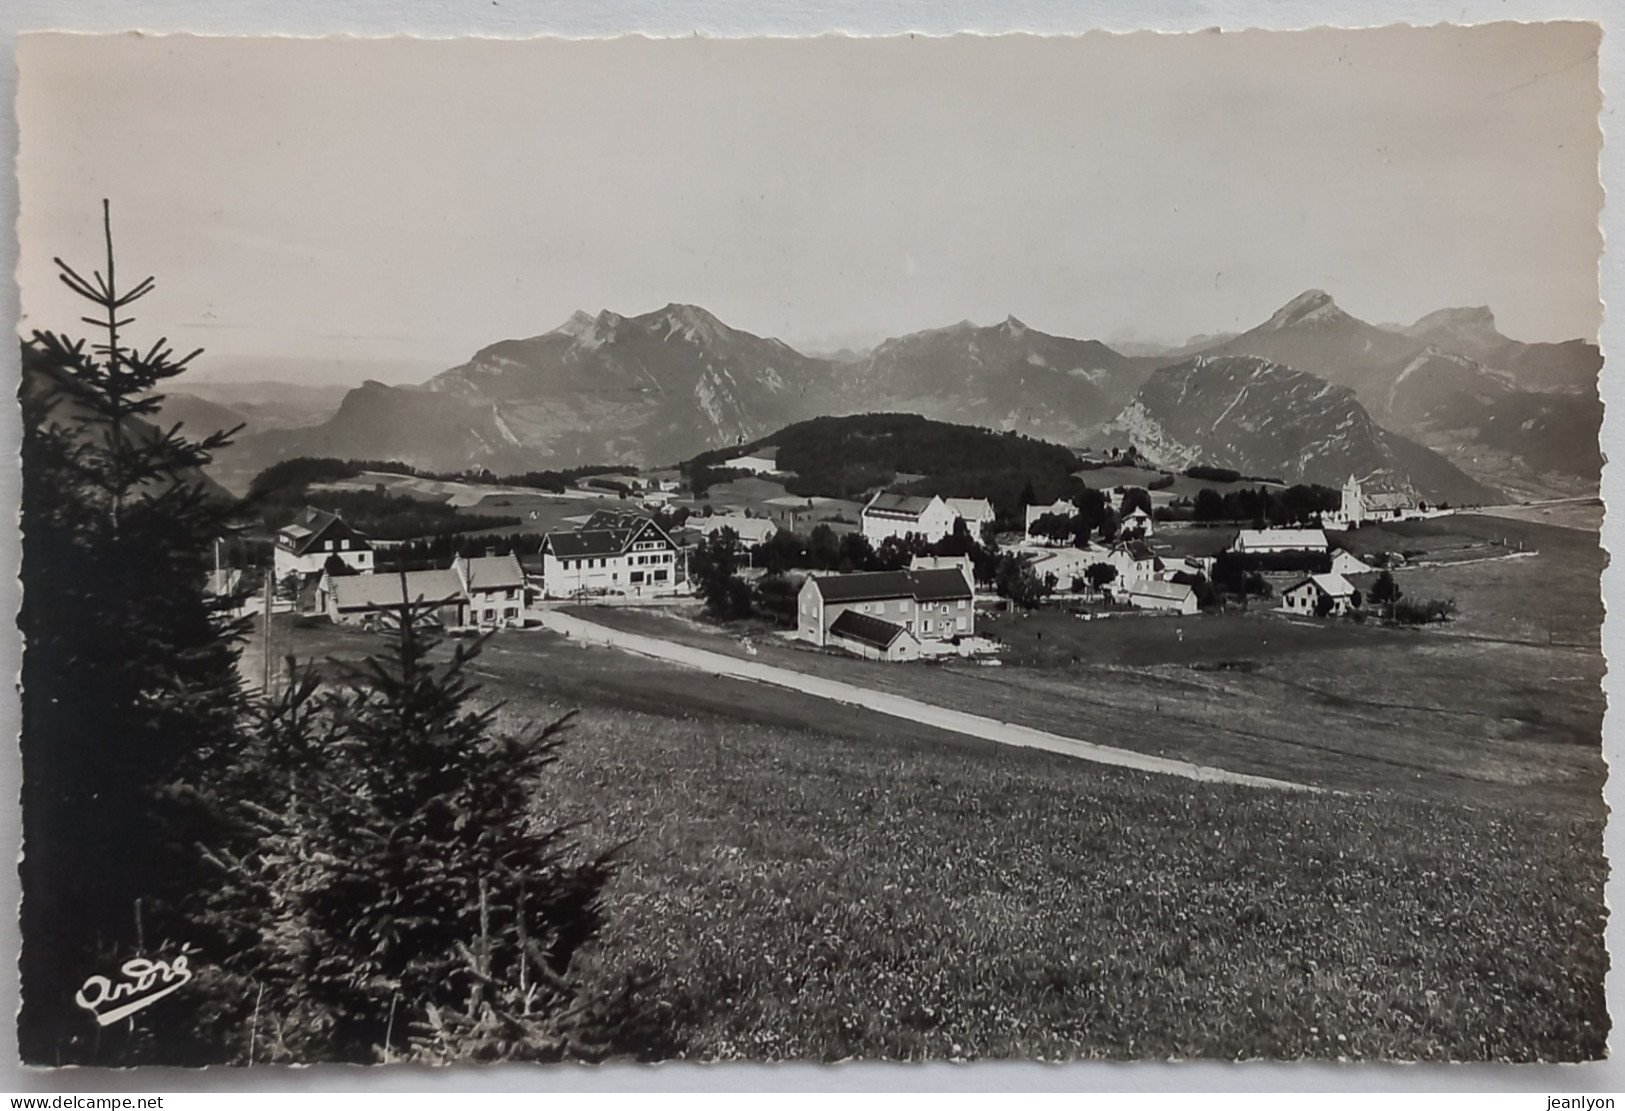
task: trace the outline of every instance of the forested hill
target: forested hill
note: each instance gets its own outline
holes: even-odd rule
[[[910,493],[989,498],[1001,512],[1018,511],[1024,493],[1041,501],[1052,500],[1069,487],[1070,476],[1083,465],[1074,451],[1066,447],[1015,433],[949,423],[912,414],[874,413],[849,416],[821,417],[793,424],[748,445],[703,453],[682,466],[704,485],[704,472],[726,469],[730,459],[776,446],[778,469],[794,473],[784,484],[795,495],[853,498],[879,487],[893,486]]]

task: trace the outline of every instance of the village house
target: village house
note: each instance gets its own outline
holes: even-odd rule
[[[994,525],[997,516],[990,501],[984,498],[946,498],[946,503],[959,519],[965,521],[970,537],[980,543],[985,529]]]
[[[873,497],[861,512],[862,535],[877,549],[888,537],[902,537],[912,534],[918,535],[928,542],[940,541],[953,533],[957,517],[952,508],[938,495],[928,498],[882,492]]]
[[[369,574],[375,569],[373,544],[334,513],[307,506],[295,520],[278,531],[274,546],[274,575],[279,582],[291,574],[306,575],[319,574],[334,557],[356,573]]]
[[[1317,609],[1323,598],[1330,599],[1330,616],[1344,615],[1356,607],[1357,590],[1342,575],[1333,573],[1310,575],[1282,592],[1282,607],[1286,612],[1304,615],[1317,615]]]
[[[1062,499],[1048,505],[1030,505],[1025,507],[1024,538],[1027,544],[1049,544],[1055,542],[1046,537],[1037,537],[1033,532],[1033,527],[1037,521],[1048,515],[1059,515],[1069,519],[1077,515],[1077,507],[1069,500]]]
[[[517,557],[512,555],[456,558],[450,568],[369,575],[322,575],[316,592],[318,609],[339,624],[355,625],[398,620],[399,607],[406,601],[444,627],[516,628],[524,623],[526,600],[525,578]]]
[[[960,568],[943,568],[924,570],[868,572],[839,575],[812,575],[805,580],[798,597],[798,635],[820,646],[828,645],[831,631],[843,614],[852,612],[901,628],[923,647],[974,635],[974,609],[972,588]]]
[[[682,589],[677,566],[678,550],[671,537],[650,518],[641,514],[601,511],[593,514],[577,531],[547,533],[541,548],[544,593],[551,599],[596,594],[625,594],[643,597],[671,595]]]
[[[511,554],[501,556],[458,557],[451,568],[459,577],[466,607],[464,624],[485,627],[509,627],[523,624],[526,599],[526,578],[517,557]]]
[[[1142,540],[1115,543],[1100,562],[1105,562],[1116,570],[1117,578],[1107,585],[1116,595],[1133,589],[1138,584],[1156,579],[1162,567],[1160,559]]]
[[[1322,529],[1276,528],[1260,530],[1241,529],[1231,550],[1246,554],[1271,554],[1295,552],[1309,552],[1326,553],[1329,549],[1327,538]]]
[[[1168,581],[1140,580],[1129,587],[1125,596],[1130,605],[1138,608],[1192,615],[1197,613],[1199,609],[1196,592],[1192,585]]]
[[[1119,536],[1125,539],[1146,539],[1153,535],[1154,529],[1154,522],[1152,516],[1142,507],[1136,506],[1132,512],[1122,518],[1119,528]]]

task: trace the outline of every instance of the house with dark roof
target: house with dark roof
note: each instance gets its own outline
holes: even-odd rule
[[[880,491],[865,505],[860,516],[862,534],[875,548],[888,538],[917,534],[929,542],[942,540],[953,533],[959,515],[938,495],[927,498]]]
[[[558,598],[611,594],[651,597],[678,593],[684,587],[678,572],[678,549],[672,538],[649,517],[641,514],[608,510],[596,512],[575,532],[548,532],[541,547],[544,596]]]
[[[865,658],[892,662],[916,659],[920,656],[920,643],[907,629],[900,625],[853,610],[846,610],[837,617],[827,631],[827,644],[842,648]]]
[[[308,506],[293,521],[278,531],[274,546],[274,573],[279,582],[291,574],[307,575],[323,571],[329,559],[336,557],[352,570],[368,575],[375,569],[372,543],[334,513]]]
[[[822,647],[829,644],[837,622],[848,612],[892,626],[911,636],[923,648],[975,635],[973,596],[969,582],[958,567],[808,576],[798,595],[798,635]],[[866,629],[871,639],[885,631],[867,621],[842,625],[845,630]]]

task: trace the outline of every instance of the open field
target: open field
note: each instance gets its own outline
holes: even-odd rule
[[[1362,527],[1340,535],[1357,554],[1383,550],[1402,551],[1417,565],[1395,571],[1397,585],[1414,599],[1455,598],[1460,611],[1447,630],[1452,634],[1521,641],[1535,645],[1578,645],[1600,655],[1600,630],[1604,615],[1600,584],[1606,557],[1595,532],[1474,514]],[[1519,552],[1539,552],[1535,558],[1491,558]]]
[[[1482,512],[1485,516],[1533,522],[1595,533],[1600,532],[1604,513],[1602,498],[1586,497],[1546,504],[1515,505],[1486,507]]]
[[[653,976],[642,996],[666,1021],[650,1052],[700,1058],[986,1057],[1374,1057],[1525,1060],[1595,1058],[1605,1045],[1601,821],[1516,809],[1472,809],[1398,797],[1331,798],[1189,784],[968,741],[771,688],[718,679],[538,633],[504,633],[490,641],[476,667],[513,728],[583,709],[542,805],[580,821],[593,845],[629,841],[606,905],[609,925],[585,972],[608,985],[630,972]],[[353,656],[376,648],[378,637],[312,628],[290,634],[297,654]]]
[[[1600,750],[1602,658],[1595,651],[1489,642],[1419,630],[1293,620],[1271,613],[1180,618],[1135,614],[1085,621],[1049,609],[1026,615],[978,615],[978,630],[1007,643],[1006,666],[990,668],[964,663],[883,666],[766,635],[753,638],[759,661],[1089,741],[1246,773],[1336,789],[1445,801],[1601,815],[1604,767]],[[736,638],[680,613],[583,607],[571,611],[607,625],[738,655]]]

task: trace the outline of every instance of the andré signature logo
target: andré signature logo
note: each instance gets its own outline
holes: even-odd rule
[[[94,975],[87,979],[74,997],[77,1004],[92,1013],[101,1027],[130,1016],[184,986],[192,977],[185,953],[170,961],[136,958],[127,961],[119,968],[123,978],[116,982],[106,976]]]

